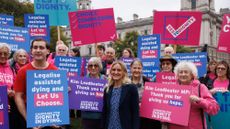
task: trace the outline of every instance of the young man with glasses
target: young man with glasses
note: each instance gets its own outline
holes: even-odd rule
[[[31,52],[33,59],[34,60],[30,63],[26,65],[19,70],[15,80],[14,86],[15,92],[15,101],[17,106],[20,113],[24,119],[18,121],[21,122],[22,122],[23,126],[22,128],[26,129],[27,112],[26,109],[26,74],[27,70],[57,70],[57,67],[47,62],[47,56],[49,53],[49,46],[45,40],[41,39],[36,39],[32,41],[31,46]],[[44,129],[50,129],[48,128],[52,129],[52,127],[44,127]],[[35,127],[32,129],[41,129],[36,127]]]

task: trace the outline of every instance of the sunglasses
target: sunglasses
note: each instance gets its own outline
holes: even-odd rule
[[[99,66],[96,64],[91,64],[87,66],[91,68],[93,67],[97,68]]]
[[[217,67],[217,70],[220,70],[225,71],[227,69],[224,67]]]

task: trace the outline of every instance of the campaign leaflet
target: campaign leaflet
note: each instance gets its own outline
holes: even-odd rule
[[[43,126],[62,125],[69,124],[69,112],[68,91],[67,75],[66,71],[60,70],[30,70],[28,71],[27,72],[27,119],[27,128],[34,127]]]
[[[193,87],[187,86],[178,85],[164,84],[160,83],[146,82],[144,88],[140,110],[140,116],[165,122],[187,126],[189,118],[190,108],[191,103],[190,102],[189,97],[191,93],[191,88]]]
[[[107,80],[103,79],[99,79],[84,77],[70,77],[69,81],[69,85],[71,88],[71,90],[69,94],[69,101],[75,103],[70,103],[70,109],[75,109],[85,111],[89,111],[102,112],[103,102],[103,97],[104,87],[106,86],[107,82]]]
[[[8,101],[7,97],[8,99],[7,94],[7,86],[0,86],[0,129],[9,129],[9,125],[8,112]]]
[[[143,73],[146,77],[151,78],[153,78],[154,77],[156,72],[159,72],[159,67],[160,61],[159,63],[160,51],[160,35],[154,34],[156,35],[140,36],[138,38],[138,58],[142,61],[143,67]]]

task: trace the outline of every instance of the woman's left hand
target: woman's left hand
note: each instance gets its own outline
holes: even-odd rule
[[[200,101],[200,98],[199,97],[195,95],[191,95],[190,98],[190,102],[195,103]]]

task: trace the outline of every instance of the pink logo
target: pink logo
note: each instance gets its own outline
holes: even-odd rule
[[[154,21],[153,30],[153,34],[160,34],[161,36],[161,42],[165,44],[170,44],[189,45],[197,46],[199,45],[200,35],[201,22],[202,18],[202,13],[200,12],[189,12],[181,11],[177,12],[157,11],[154,14]]]
[[[63,99],[64,101],[63,94],[62,92],[55,92],[53,93],[40,93],[34,94],[34,102],[35,106],[39,107],[48,106],[62,106],[64,104]]]

